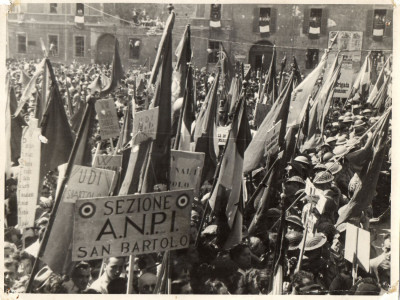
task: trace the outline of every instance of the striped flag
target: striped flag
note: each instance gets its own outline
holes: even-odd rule
[[[217,218],[217,245],[225,249],[229,249],[233,246],[241,242],[242,238],[243,208],[242,180],[243,174],[243,167],[244,153],[251,139],[251,135],[248,121],[244,97],[239,102],[236,113],[233,120],[232,125],[227,142],[225,153],[222,159],[221,166],[217,182],[210,198],[209,203]]]
[[[207,95],[205,100],[197,117],[194,134],[194,152],[201,152],[205,153],[205,157],[204,166],[202,174],[201,185],[205,181],[213,178],[217,163],[219,150],[218,146],[217,129],[217,111],[218,107],[217,90],[220,75],[218,72]]]
[[[340,76],[340,71],[342,60],[339,63],[339,52],[336,57],[334,62],[328,71],[325,82],[318,93],[309,113],[309,123],[307,126],[308,129],[307,138],[304,144],[301,148],[301,153],[307,149],[315,148],[320,145],[324,142],[323,138],[325,118],[327,115],[330,108],[333,97],[334,89],[338,80]]]
[[[193,96],[193,81],[192,68],[189,68],[187,75],[185,93],[179,119],[178,130],[175,141],[174,149],[179,150],[186,151],[190,151],[190,147],[192,140],[191,130],[192,124],[195,120],[195,110]]]

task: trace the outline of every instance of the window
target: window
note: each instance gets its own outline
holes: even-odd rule
[[[133,38],[129,38],[129,59],[139,59],[140,47],[140,40],[138,39]]]
[[[58,4],[56,3],[50,3],[50,13],[55,14],[57,14],[57,8]]]
[[[83,16],[84,14],[84,4],[82,3],[77,3],[76,6],[76,15],[79,16]]]
[[[196,17],[200,18],[204,18],[205,12],[205,4],[197,4],[196,7]]]
[[[58,56],[58,47],[59,49],[58,42],[58,35],[49,35],[48,38],[49,55],[52,56]]]
[[[75,56],[78,57],[84,57],[84,37],[82,36],[75,36]]]
[[[208,63],[217,63],[219,59],[218,56],[218,52],[220,49],[220,42],[218,41],[212,41],[210,40],[208,44],[208,49],[207,51],[209,52],[208,59]]]
[[[17,34],[17,52],[20,53],[26,53],[27,51],[27,41],[26,34],[24,33],[19,33],[21,34]]]
[[[260,8],[259,15],[259,29],[262,37],[268,37],[270,32],[270,23],[271,17],[270,19],[271,13],[271,9],[269,8]]]
[[[383,38],[385,29],[386,17],[386,10],[379,9],[381,10],[374,10],[373,30],[373,39],[377,41],[381,41]]]
[[[306,54],[306,69],[312,69],[318,65],[319,57],[319,50],[317,49],[307,49]]]
[[[318,39],[320,35],[321,31],[321,23],[322,13],[322,9],[311,9],[310,11],[309,30],[309,38],[312,39]]]

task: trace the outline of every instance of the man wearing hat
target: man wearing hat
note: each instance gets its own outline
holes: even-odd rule
[[[302,189],[304,189],[305,185],[304,181],[301,177],[297,176],[293,176],[286,180],[286,181],[283,185],[283,193],[285,196],[287,200],[287,204],[289,205],[295,201],[296,199],[296,195],[295,197],[296,192]]]
[[[328,263],[327,259],[323,256],[328,252],[326,248],[327,242],[327,238],[322,233],[317,233],[313,236],[308,236],[305,244],[303,258],[302,270],[310,272],[314,275],[315,281],[319,284],[325,289],[329,289],[329,284],[327,275],[328,273]]]

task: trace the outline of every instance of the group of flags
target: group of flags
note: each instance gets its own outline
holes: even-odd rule
[[[176,13],[171,12],[167,21],[152,71],[149,84],[155,87],[153,98],[148,109],[159,108],[156,138],[133,145],[125,155],[119,195],[154,192],[157,185],[169,190],[169,180],[171,149],[205,153],[205,161],[200,184],[212,181],[213,187],[208,204],[216,218],[217,229],[217,244],[224,249],[228,249],[241,241],[245,206],[243,176],[262,166],[270,171],[261,199],[254,208],[255,215],[248,227],[251,234],[264,231],[265,220],[273,190],[285,164],[300,150],[315,148],[324,142],[324,127],[332,104],[334,89],[340,75],[341,61],[338,54],[331,66],[327,69],[327,53],[323,56],[317,67],[302,81],[296,60],[291,65],[291,72],[287,82],[283,80],[283,62],[279,83],[276,68],[276,50],[274,46],[271,62],[264,81],[260,86],[258,102],[269,107],[253,138],[250,131],[245,94],[244,76],[235,76],[228,55],[221,44],[221,57],[218,70],[199,112],[196,118],[195,84],[191,62],[190,26],[187,26],[175,53],[177,60],[176,67],[172,67],[172,35]],[[76,117],[74,129],[76,137],[72,131],[50,61],[46,57],[39,65],[32,79],[21,70],[21,79],[24,89],[19,106],[12,85],[8,84],[7,108],[6,112],[7,162],[15,161],[20,150],[22,127],[27,125],[21,115],[22,108],[36,89],[36,79],[42,77],[42,90],[36,100],[36,110],[42,112],[34,115],[39,119],[42,137],[40,178],[63,164],[92,166],[90,138],[96,113],[92,94],[78,112],[74,112],[69,95],[66,104],[71,115]],[[72,268],[70,244],[72,239],[73,204],[61,202],[54,212],[54,221],[48,229],[48,234],[39,256],[54,272],[67,273]],[[370,203],[377,180],[377,174],[382,164],[385,142],[388,134],[389,112],[384,113],[377,126],[370,144],[364,154],[370,159],[361,172],[363,186],[352,198],[345,213],[340,216],[338,223],[344,222],[364,209]],[[388,92],[390,76],[388,59],[373,86],[370,80],[371,63],[368,55],[352,88],[352,95],[360,94],[376,108],[381,109],[391,96]],[[98,75],[90,86],[93,95],[96,90],[103,99],[117,88],[124,75],[116,39],[110,80]],[[226,99],[226,114],[232,115],[228,139],[221,154],[218,146],[217,133],[219,114],[218,109],[222,94]],[[132,121],[135,116],[134,98],[125,111],[124,120],[117,147],[122,150],[139,132],[132,132]],[[213,5],[211,14],[214,27],[220,27],[220,5]],[[270,148],[268,137],[271,128],[276,127],[277,147]],[[317,87],[317,81],[323,76],[324,81]],[[171,111],[173,107],[177,107],[176,112]],[[169,259],[167,254],[163,260]]]

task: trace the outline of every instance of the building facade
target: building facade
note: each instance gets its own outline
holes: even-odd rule
[[[357,58],[352,66],[356,69],[360,67],[360,62],[369,51],[386,55],[393,50],[393,11],[391,5],[331,5],[267,4],[224,4],[220,5],[200,4],[175,4],[176,19],[173,35],[176,48],[186,25],[190,23],[194,64],[199,67],[212,68],[217,59],[216,55],[221,43],[231,60],[250,64],[253,70],[267,67],[271,58],[274,44],[276,46],[277,60],[280,61],[285,55],[289,58],[295,56],[301,71],[306,74],[311,71],[328,46],[329,41],[338,32],[342,32],[337,43],[343,51],[357,51]],[[114,38],[119,39],[120,53],[124,67],[139,65],[151,65],[154,60],[162,31],[162,22],[166,20],[168,13],[164,4],[51,3],[34,4],[25,3],[16,7],[16,10],[9,14],[7,23],[8,29],[7,58],[37,59],[43,57],[42,42],[49,52],[52,61],[59,62],[110,63],[112,59]]]

